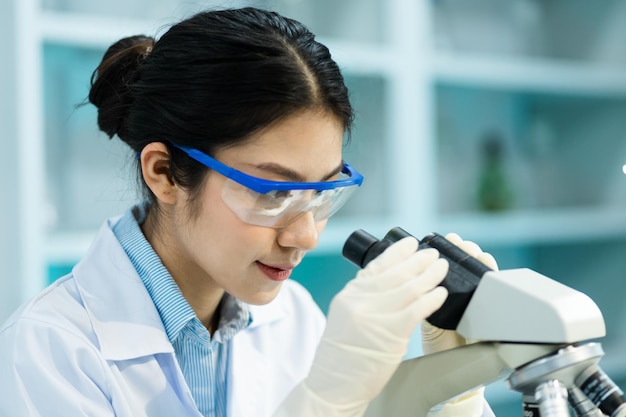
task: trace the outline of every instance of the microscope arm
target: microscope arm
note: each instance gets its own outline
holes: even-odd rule
[[[537,359],[558,351],[564,345],[481,342],[404,361],[379,396],[369,405],[365,417],[393,416],[398,417],[425,417],[431,408],[465,392],[485,385],[508,376],[513,370]]]

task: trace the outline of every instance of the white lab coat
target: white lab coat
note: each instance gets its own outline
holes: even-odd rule
[[[79,416],[100,417],[200,417],[155,307],[140,278],[111,230],[114,219],[104,224],[88,253],[69,275],[59,280],[15,313],[0,330],[0,417],[75,417]],[[267,306],[252,306],[253,323],[234,337],[231,345],[228,371],[228,417],[269,417],[292,388],[306,376],[324,326],[324,317],[307,291],[293,281],[286,281],[278,297]]]

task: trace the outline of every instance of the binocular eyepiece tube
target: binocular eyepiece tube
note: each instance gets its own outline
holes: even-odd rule
[[[419,240],[419,249],[434,248],[438,250],[441,257],[447,259],[449,263],[449,271],[441,285],[447,289],[449,293],[447,300],[441,308],[427,319],[430,323],[438,327],[451,330],[455,330],[482,276],[491,269],[450,242],[444,236],[434,233]],[[362,268],[379,255],[392,244],[401,239],[412,235],[399,227],[394,227],[380,240],[365,231],[360,229],[352,233],[345,242],[342,253],[344,257],[356,265]]]

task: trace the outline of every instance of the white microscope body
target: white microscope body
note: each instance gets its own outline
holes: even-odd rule
[[[412,417],[426,415],[431,408],[465,392],[507,377],[511,388],[532,396],[541,383],[557,380],[567,387],[573,386],[577,377],[587,369],[596,365],[603,353],[598,343],[576,347],[577,343],[605,336],[604,320],[598,306],[586,295],[529,269],[490,271],[483,276],[458,325],[457,332],[468,339],[479,340],[473,344],[404,361],[385,389],[370,406],[365,416]],[[531,372],[528,377],[513,379],[526,365]],[[540,362],[553,355],[559,359],[557,364]]]

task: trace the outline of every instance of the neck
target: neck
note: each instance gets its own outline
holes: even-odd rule
[[[219,325],[219,306],[225,291],[208,277],[204,271],[189,260],[185,253],[179,250],[180,246],[174,242],[167,226],[156,221],[153,211],[151,210],[141,228],[145,236],[178,286],[183,296],[187,301],[199,319],[212,335]]]

